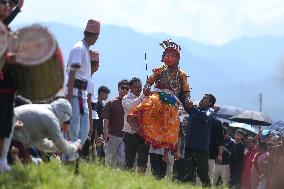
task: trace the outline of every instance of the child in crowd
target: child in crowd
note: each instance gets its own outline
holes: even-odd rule
[[[235,141],[232,152],[230,162],[230,171],[231,177],[230,175],[230,180],[229,184],[231,188],[240,188],[241,180],[242,169],[243,165],[244,153],[244,145],[242,141],[244,134],[245,133],[241,130],[237,130],[235,133]]]

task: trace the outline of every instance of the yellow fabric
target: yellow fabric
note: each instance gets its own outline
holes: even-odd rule
[[[155,93],[148,97],[141,103],[136,107],[135,107],[130,111],[130,115],[136,116],[139,122],[140,130],[142,135],[146,141],[152,144],[154,148],[158,148],[163,147],[169,149],[174,150],[176,145],[178,141],[180,125],[178,114],[178,107],[165,103],[161,101],[158,93]]]

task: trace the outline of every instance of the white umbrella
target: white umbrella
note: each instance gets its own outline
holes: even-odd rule
[[[233,122],[235,123],[230,124],[231,127],[240,128],[250,131],[256,134],[258,133],[258,130],[250,125],[243,123]]]
[[[253,111],[249,110],[245,110],[231,117],[230,120],[237,122],[249,124],[254,125],[270,126],[271,125],[273,121],[265,114],[262,112]]]
[[[220,106],[219,110],[216,113],[216,117],[222,118],[224,119],[228,119],[233,116],[243,111],[243,109],[237,107],[231,106]]]

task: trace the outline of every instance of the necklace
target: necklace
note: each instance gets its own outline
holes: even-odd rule
[[[181,86],[179,74],[179,67],[174,68],[170,68],[166,66],[165,65],[164,69],[161,74],[158,80],[158,83],[160,83],[164,85],[164,86],[168,86],[167,88],[177,95],[178,95],[181,89]]]

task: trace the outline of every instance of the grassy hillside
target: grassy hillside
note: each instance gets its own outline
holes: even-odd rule
[[[140,176],[134,173],[120,171],[107,168],[100,165],[86,163],[81,161],[79,175],[75,176],[74,173],[74,166],[68,165],[62,165],[55,161],[51,162],[40,166],[32,165],[24,166],[15,166],[12,171],[7,174],[0,174],[0,189],[7,189],[9,188],[14,189],[20,188],[25,189],[37,188],[46,189],[72,189],[83,188],[90,189],[88,188],[101,189],[164,189],[168,188],[173,189],[180,189],[191,188],[196,189],[199,187],[194,187],[187,185],[176,184],[168,180],[158,181],[149,176]]]

